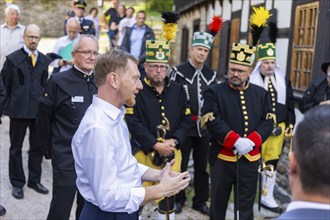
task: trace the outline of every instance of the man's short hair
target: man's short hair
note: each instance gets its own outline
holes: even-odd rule
[[[97,40],[94,35],[88,34],[82,34],[84,35],[79,35],[74,41],[72,47],[72,51],[76,51],[79,50],[81,41],[84,38],[91,38],[95,40],[96,43],[97,41]]]
[[[138,60],[132,55],[124,51],[116,49],[110,49],[109,51],[104,54],[101,54],[98,58],[95,67],[95,81],[97,85],[97,86],[104,85],[107,74],[111,73],[112,72],[116,72],[117,74],[121,74],[126,71],[128,60],[132,60],[134,63],[138,65]]]
[[[304,118],[297,127],[296,133],[294,137],[294,142],[293,151],[297,161],[299,173],[298,173],[304,192],[311,194],[317,194],[325,196],[325,195],[329,196],[330,188],[330,174],[329,170],[330,164],[329,160],[330,156],[330,105],[324,104],[326,105],[320,105],[312,109],[305,114]]]
[[[10,4],[5,10],[5,15],[8,16],[10,10],[16,10],[20,16],[20,11],[19,7],[15,4]]]

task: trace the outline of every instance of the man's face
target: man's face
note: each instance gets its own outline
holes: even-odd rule
[[[126,10],[126,16],[127,18],[131,18],[133,15],[133,10],[130,8]]]
[[[146,76],[151,83],[151,84],[155,86],[160,84],[163,83],[167,75],[167,73],[168,65],[164,63],[145,63],[144,65],[146,73]]]
[[[89,72],[93,70],[94,68],[97,57],[97,54],[99,49],[97,44],[95,40],[89,37],[84,37],[81,41],[78,50],[74,51],[72,51],[72,55],[75,65],[80,69],[85,72]]]
[[[142,83],[140,79],[140,73],[138,69],[136,64],[131,60],[128,60],[127,68],[125,72],[126,73],[121,73],[120,79],[121,83],[118,92],[122,100],[123,104],[127,105],[128,106],[134,106],[136,101],[135,102],[136,95],[143,87]]]
[[[143,13],[138,13],[136,16],[136,23],[138,27],[142,27],[145,23],[145,14]]]
[[[72,22],[68,24],[67,23],[66,29],[68,36],[70,40],[74,40],[78,35],[80,30],[80,27],[78,22]]]
[[[240,88],[244,88],[246,84],[246,82],[251,73],[251,67],[246,66],[232,63],[229,63],[228,75],[229,77],[229,82],[232,86]]]
[[[209,53],[209,49],[205,47],[201,46],[195,46],[191,48],[191,59],[194,64],[200,65],[204,64],[205,60],[206,60]]]
[[[20,15],[19,17],[18,11],[14,10],[15,9],[10,9],[8,14],[6,18],[7,23],[10,25],[17,25],[19,21]]]
[[[74,7],[74,12],[77,17],[80,18],[84,16],[85,10],[84,8],[76,7]]]
[[[32,50],[30,51],[35,51],[37,48],[40,41],[41,36],[40,34],[40,30],[38,28],[34,27],[28,27],[28,28],[25,33],[23,37],[26,45],[28,49]]]
[[[276,61],[271,59],[267,59],[262,61],[260,66],[259,69],[262,75],[267,76],[271,76],[275,73],[274,72],[276,65]]]

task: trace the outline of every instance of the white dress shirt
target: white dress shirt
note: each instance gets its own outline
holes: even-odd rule
[[[75,40],[71,40],[67,35],[59,38],[56,42],[52,51],[54,53],[60,55],[60,52],[68,45],[74,41]],[[59,67],[59,64],[58,66],[59,59],[55,59],[50,63],[50,67],[51,66],[55,68]],[[71,68],[73,66],[71,65],[66,65],[61,67],[59,72],[62,72],[67,70]]]
[[[15,28],[11,29],[8,28],[7,23],[5,23],[0,26],[0,72],[2,68],[6,58],[6,56],[19,49],[25,44],[23,37],[24,33],[25,26],[18,24]]]
[[[121,46],[123,39],[125,35],[126,29],[126,27],[131,27],[136,23],[136,19],[133,15],[131,18],[123,17],[125,18],[121,19],[118,25],[118,36],[117,45],[120,46]]]
[[[75,162],[75,167],[77,175],[77,179],[76,183],[79,191],[86,201],[90,202],[99,207],[101,210],[109,212],[125,212],[130,214],[138,210],[145,197],[145,190],[142,186],[141,178],[149,167],[137,163],[136,159],[132,155],[128,129],[124,120],[125,110],[124,106],[119,109],[94,95],[92,104],[87,110],[72,140],[72,150]]]

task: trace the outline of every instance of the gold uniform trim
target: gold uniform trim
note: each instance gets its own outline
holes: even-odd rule
[[[134,113],[134,109],[131,107],[127,107],[125,111],[125,114],[128,115],[133,115]]]
[[[191,113],[191,112],[190,108],[186,108],[185,115],[190,115]]]
[[[209,112],[202,116],[201,121],[201,126],[204,130],[205,129],[207,128],[206,123],[209,121],[213,121],[215,119],[214,114],[213,112]]]

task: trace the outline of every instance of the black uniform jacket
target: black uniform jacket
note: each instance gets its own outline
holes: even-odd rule
[[[272,120],[267,118],[267,114],[271,112],[268,94],[266,90],[254,84],[248,84],[244,90],[239,90],[230,86],[229,82],[223,82],[223,83],[211,86],[204,94],[205,102],[202,110],[203,114],[213,113],[213,116],[206,122],[207,128],[210,132],[213,140],[219,146],[211,148],[210,157],[214,158],[220,153],[222,157],[229,161],[234,161],[236,157],[233,153],[233,146],[238,137],[246,137],[250,139],[258,145],[249,154],[245,155],[250,161],[256,160],[259,156],[261,144],[266,140],[271,133],[273,126]]]
[[[201,129],[200,124],[197,120],[201,115],[201,109],[204,101],[203,94],[207,88],[211,85],[216,84],[216,72],[213,71],[208,67],[204,65],[199,71],[192,65],[190,61],[188,61],[176,67],[174,67],[171,73],[171,79],[183,85],[185,91],[190,105],[192,118],[196,125],[189,130],[189,136],[200,137],[207,133],[205,129]]]
[[[80,24],[81,30],[80,29],[80,34],[90,34],[95,36],[96,30],[95,32],[94,22],[90,20],[88,20],[84,18],[81,22]]]
[[[323,101],[330,100],[330,87],[328,84],[327,78],[323,79],[320,79],[313,82],[310,86],[305,92],[302,98],[299,103],[299,110],[303,113],[315,106],[319,105],[319,103]]]
[[[178,139],[182,144],[186,137],[188,128],[192,126],[190,111],[183,88],[179,83],[166,81],[166,85],[162,93],[160,94],[150,85],[149,81],[145,78],[143,84],[143,89],[136,95],[136,105],[132,108],[126,108],[126,119],[129,130],[131,134],[133,147],[139,147],[146,154],[152,151],[154,146],[157,142],[157,125],[166,125],[166,119],[169,121],[170,129],[166,134],[165,139],[174,138]]]
[[[6,92],[5,101],[5,114],[11,118],[24,119],[35,119],[37,114],[39,99],[48,77],[48,66],[51,60],[39,51],[37,61],[34,67],[32,65],[31,59],[25,51],[22,48],[8,55],[3,67],[1,74]]]
[[[54,74],[52,76],[48,81],[43,94],[40,99],[40,102],[37,122],[40,127],[39,136],[45,151],[48,152],[51,148],[52,164],[54,168],[62,170],[74,170],[74,163],[71,148],[71,144],[72,138],[78,127],[81,120],[92,101],[92,96],[97,93],[97,88],[94,79],[94,75],[87,76],[74,67],[66,71]]]

